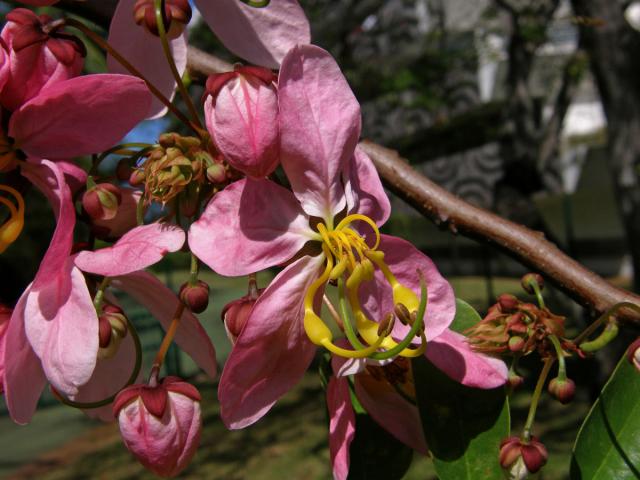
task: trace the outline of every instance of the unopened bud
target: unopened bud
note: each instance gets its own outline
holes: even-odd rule
[[[565,404],[570,403],[573,399],[575,395],[575,382],[569,378],[561,379],[557,377],[550,381],[548,387],[548,391],[552,397],[556,398],[560,403]]]
[[[535,292],[533,285],[537,284],[540,291],[544,288],[544,281],[543,277],[539,274],[535,273],[528,273],[522,277],[521,282],[521,286],[526,292],[530,294],[534,294]]]
[[[207,179],[212,183],[217,184],[225,182],[227,179],[227,175],[225,167],[219,163],[215,162],[207,168],[206,173]]]
[[[518,299],[514,295],[508,294],[501,294],[498,298],[498,303],[503,313],[511,313],[515,312],[518,307],[520,303]]]
[[[509,350],[512,352],[517,352],[521,351],[524,347],[526,342],[525,342],[524,338],[523,338],[519,336],[513,336],[509,339],[508,344]]]
[[[524,378],[516,373],[515,371],[510,371],[509,374],[507,381],[508,386],[513,390],[515,390],[522,386],[524,382]]]
[[[187,282],[182,285],[179,292],[179,296],[182,302],[194,313],[201,313],[207,308],[209,301],[209,288],[208,284],[200,280],[199,280],[194,284]]]
[[[523,479],[527,477],[528,473],[536,473],[546,464],[548,457],[547,451],[543,444],[534,436],[528,443],[516,436],[512,436],[502,441],[500,447],[499,461],[502,468],[508,471],[511,478]]]
[[[118,187],[109,183],[100,183],[89,189],[85,192],[82,198],[83,209],[92,220],[109,220],[115,217],[118,211],[118,208],[121,202],[121,194]]]
[[[135,187],[143,185],[145,182],[146,177],[143,169],[134,169],[131,174],[128,180],[131,185]]]
[[[236,341],[248,319],[252,309],[264,289],[254,290],[256,291],[231,302],[224,306],[221,315],[227,335],[232,344]]]
[[[121,342],[128,332],[128,322],[122,310],[114,305],[108,304],[103,307],[103,312],[99,317],[99,343],[98,358],[105,359],[112,358],[117,352]]]
[[[634,341],[630,346],[628,350],[628,358],[631,364],[634,365],[637,370],[640,371],[640,337]]]
[[[192,385],[176,377],[166,377],[156,386],[141,384],[132,385],[122,390],[117,396],[113,405],[113,412],[119,423],[121,435],[126,446],[147,469],[162,477],[174,477],[188,466],[199,445],[202,427],[202,422],[200,405],[201,397],[197,389]]]
[[[183,32],[186,25],[191,20],[192,12],[188,0],[165,0],[165,9],[163,17],[163,24],[168,38],[176,38]],[[156,20],[154,0],[137,0],[134,6],[134,19],[137,24],[143,27],[152,34],[157,36],[159,35],[158,26]]]

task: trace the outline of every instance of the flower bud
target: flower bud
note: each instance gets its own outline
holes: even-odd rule
[[[113,411],[119,423],[120,431],[126,446],[147,469],[160,476],[167,477],[175,476],[188,466],[197,449],[200,439],[202,427],[200,404],[201,396],[196,388],[176,377],[166,377],[156,386],[137,384],[126,388],[119,393],[114,402]]]
[[[636,369],[640,371],[640,337],[634,341],[630,346],[628,350],[628,358],[631,364],[635,366]]]
[[[4,351],[4,347],[2,345],[6,340],[6,335],[8,328],[9,321],[11,317],[13,310],[9,308],[4,305],[0,304],[0,351]],[[3,392],[4,378],[4,371],[5,369],[3,356],[0,356],[0,394],[4,393]]]
[[[508,344],[509,350],[512,352],[517,352],[521,351],[524,347],[526,342],[525,342],[524,338],[523,338],[519,336],[513,336],[509,339]]]
[[[536,473],[546,464],[548,456],[547,451],[543,444],[534,436],[528,443],[516,436],[512,436],[502,441],[500,445],[499,461],[503,469],[508,470],[510,474],[510,478],[527,478],[528,473]]]
[[[501,294],[498,299],[498,303],[503,313],[511,313],[515,312],[518,307],[520,303],[518,299],[514,296],[510,294]]]
[[[128,332],[128,322],[122,310],[117,306],[108,304],[103,308],[103,312],[99,317],[99,343],[98,358],[103,359],[112,358],[117,352],[121,342]]]
[[[201,313],[207,308],[209,301],[209,288],[208,284],[198,279],[197,284],[193,285],[187,282],[182,285],[179,291],[179,297],[184,304],[188,306],[191,311],[195,313]]]
[[[0,35],[6,45],[11,68],[10,74],[2,91],[2,106],[11,111],[16,110],[21,105],[37,95],[46,86],[75,77],[80,74],[86,54],[86,50],[81,40],[63,30],[64,22],[56,21],[45,15],[36,15],[33,11],[18,7],[6,15],[7,22]]]
[[[225,305],[221,313],[221,317],[224,323],[227,336],[233,345],[241,332],[255,303],[264,290],[263,288],[252,292],[245,296],[231,302]]]
[[[515,390],[522,386],[524,382],[524,378],[516,373],[515,371],[510,371],[508,376],[507,383],[511,390]]]
[[[227,175],[226,170],[223,164],[216,162],[215,161],[212,165],[207,168],[206,173],[207,179],[212,183],[216,184],[225,182],[227,179]]]
[[[116,216],[108,220],[93,220],[91,227],[92,233],[98,238],[105,240],[113,240],[120,237],[130,230],[137,226],[136,210],[143,192],[128,188],[120,188],[121,198],[121,202],[118,208]]]
[[[117,215],[119,206],[122,200],[120,189],[115,185],[108,183],[100,183],[88,189],[84,194],[82,198],[82,205],[84,210],[92,220],[108,220],[112,219]]]
[[[563,379],[556,377],[549,382],[548,386],[548,390],[549,394],[555,398],[563,404],[568,404],[573,400],[575,393],[575,382],[569,378]]]
[[[188,0],[165,0],[165,9],[163,17],[164,28],[168,38],[176,38],[181,35],[192,16],[192,11],[190,6]],[[156,20],[154,0],[137,0],[134,6],[134,20],[136,24],[144,27],[147,31],[156,36],[159,36],[158,25]]]
[[[528,273],[522,277],[521,282],[521,286],[526,292],[530,294],[534,294],[535,292],[533,285],[536,283],[541,291],[544,287],[544,281],[543,277],[539,274],[535,273]]]
[[[146,177],[143,169],[134,169],[131,173],[129,178],[128,180],[131,185],[135,187],[139,186],[144,185]]]
[[[231,165],[236,169],[251,177],[262,178],[273,172],[279,162],[279,138],[277,92],[273,83],[274,75],[268,70],[255,67],[237,67],[236,71],[210,77],[207,83],[207,91],[209,95],[205,102],[205,116],[208,129],[217,147]]]

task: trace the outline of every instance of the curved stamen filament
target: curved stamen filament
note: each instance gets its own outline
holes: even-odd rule
[[[376,243],[370,248],[375,251],[378,247],[381,239],[379,230],[377,226],[374,221],[370,218],[364,215],[360,214],[351,214],[346,217],[336,226],[335,230],[341,230],[349,225],[353,222],[357,220],[363,221],[369,225],[373,230],[376,237]]]
[[[16,240],[22,231],[24,226],[24,208],[25,210],[24,200],[21,194],[13,188],[5,185],[0,185],[0,190],[9,193],[14,197],[17,207],[10,201],[4,197],[0,197],[0,203],[4,205],[9,209],[10,217],[4,224],[0,226],[0,253],[2,253]]]

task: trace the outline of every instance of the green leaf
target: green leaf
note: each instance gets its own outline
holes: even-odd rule
[[[405,445],[390,434],[380,426],[367,414],[356,414],[356,423],[355,436],[350,448],[350,457],[349,480],[398,480],[403,477],[411,465],[413,454],[413,450]]]
[[[482,318],[479,314],[473,307],[463,300],[456,298],[456,314],[452,324],[448,327],[452,330],[461,333],[471,327],[472,327],[482,320]]]
[[[503,480],[503,473],[498,461],[500,441],[509,436],[510,420],[508,401],[503,387],[490,390],[477,389],[464,386],[454,381],[423,357],[413,360],[413,367],[418,405],[427,443],[433,456],[434,465],[440,480],[493,480]]]
[[[624,355],[591,409],[579,432],[574,447],[570,474],[572,479],[578,480],[621,479],[640,479],[640,375]]]

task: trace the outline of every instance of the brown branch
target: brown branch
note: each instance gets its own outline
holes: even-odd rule
[[[521,262],[542,273],[567,294],[581,304],[598,312],[603,312],[617,303],[628,302],[640,305],[640,297],[623,289],[615,287],[562,252],[540,232],[536,232],[507,220],[486,210],[476,207],[460,199],[437,185],[411,167],[408,161],[402,158],[394,151],[364,140],[360,145],[372,159],[386,186],[421,213],[438,224],[446,224],[453,233],[459,232],[482,241],[493,243]],[[189,58],[189,68],[192,73],[206,76],[232,69],[231,65],[196,49],[190,47]],[[624,311],[625,318],[640,326],[640,316],[630,311]]]

